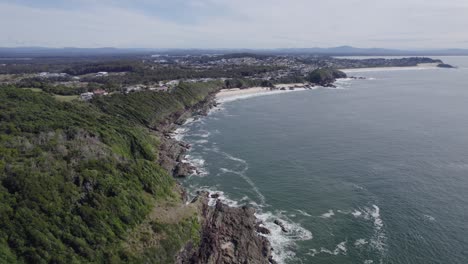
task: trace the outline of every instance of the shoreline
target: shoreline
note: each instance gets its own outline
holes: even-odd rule
[[[234,260],[238,260],[242,263],[251,263],[242,261],[247,257],[249,261],[255,259],[254,263],[277,264],[282,263],[296,254],[288,249],[298,240],[307,240],[312,238],[312,234],[298,224],[269,211],[265,211],[254,203],[244,203],[240,201],[232,200],[224,194],[222,190],[206,188],[191,190],[184,186],[178,181],[186,196],[185,205],[201,202],[203,206],[200,215],[203,219],[202,244],[200,248],[186,248],[179,256],[187,262],[189,256],[196,256],[196,261],[191,263],[219,263],[210,261],[215,255],[217,259],[228,259],[231,264]],[[305,91],[307,88],[297,88],[298,85],[304,86],[309,84],[286,84],[279,87],[295,87],[295,90],[276,90],[270,91],[269,88],[255,87],[243,89],[233,89],[219,90],[207,103],[211,102],[210,110],[215,110],[225,102],[257,96],[281,94],[296,91]],[[196,113],[175,128],[180,130],[180,133],[173,133],[171,139],[181,144],[190,146],[191,141],[185,141],[183,136],[188,130],[184,127],[194,120],[205,118],[211,111],[200,113]],[[202,175],[203,168],[199,169],[200,164],[190,161],[190,147],[183,154],[181,162],[189,165],[194,168],[190,176]],[[236,256],[223,252],[223,247],[232,246],[222,241],[232,241],[241,248],[249,248],[245,251],[235,250]],[[216,215],[218,224],[213,225],[213,215]],[[237,225],[233,222],[247,222],[247,225]],[[244,237],[250,237],[250,242],[245,241]],[[291,233],[301,237],[291,237]],[[226,100],[220,100],[219,94]],[[229,233],[224,237],[225,230]],[[195,262],[200,260],[204,262]]]
[[[219,105],[216,96],[220,90],[209,95],[197,104],[169,119],[160,133],[163,137],[160,148],[161,152],[160,161],[168,172],[175,178],[182,197],[181,206],[188,208],[193,207],[197,208],[197,215],[201,226],[200,245],[195,245],[190,242],[180,249],[175,263],[205,263],[214,264],[221,260],[227,263],[246,263],[250,261],[261,264],[274,264],[278,263],[273,259],[273,252],[272,245],[269,239],[262,234],[271,232],[262,225],[262,220],[257,217],[255,208],[245,206],[232,206],[224,201],[220,192],[208,192],[201,189],[194,198],[190,199],[187,188],[182,185],[179,179],[198,173],[197,166],[186,159],[191,146],[178,136],[177,130],[182,128],[192,119],[202,118],[208,115],[209,111]],[[245,223],[239,226],[238,222]]]
[[[242,89],[238,88],[230,89],[223,89],[218,92],[215,97],[217,103],[223,103],[233,101],[235,100],[248,98],[257,96],[268,95],[280,94],[298,91],[312,90],[318,88],[318,86],[313,87],[306,83],[296,83],[294,84],[282,84],[276,85],[275,89],[271,89],[266,87],[251,87]]]
[[[377,67],[357,68],[350,68],[340,69],[338,70],[342,71],[346,73],[350,73],[371,72],[389,71],[410,70],[421,70],[440,69],[436,66],[440,63],[422,63],[424,64],[419,64],[415,66],[404,66],[400,67],[396,66],[384,67]]]

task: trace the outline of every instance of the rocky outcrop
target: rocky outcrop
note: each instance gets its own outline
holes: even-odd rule
[[[216,103],[214,99],[215,94],[211,94],[204,100],[184,111],[175,113],[164,120],[157,126],[157,130],[154,131],[160,140],[159,151],[159,164],[167,171],[176,177],[185,177],[190,175],[196,168],[187,163],[184,162],[183,159],[186,153],[190,149],[190,145],[172,138],[172,132],[175,130],[176,126],[184,124],[186,120],[194,116],[202,115],[206,115],[212,107],[216,106]]]
[[[348,76],[343,72],[335,69],[329,68],[321,68],[313,71],[306,77],[306,80],[314,84],[326,87],[334,87],[333,83],[337,80],[336,79],[342,78],[346,78]]]
[[[455,67],[449,64],[443,63],[439,63],[437,66],[437,67],[442,68],[450,68],[448,69],[452,68],[456,68]]]
[[[271,246],[267,239],[259,233],[268,234],[270,231],[260,225],[254,214],[256,210],[247,206],[235,208],[227,206],[218,199],[215,206],[208,206],[208,193],[203,193],[199,196],[200,208],[203,219],[201,239],[199,247],[195,247],[192,245],[187,245],[177,258],[177,263],[182,264],[206,264],[237,263],[241,264],[248,263],[276,263],[272,258],[272,251]]]

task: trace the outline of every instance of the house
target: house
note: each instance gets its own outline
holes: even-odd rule
[[[94,94],[90,92],[88,92],[80,94],[80,99],[86,101],[91,100],[93,98]]]
[[[169,86],[175,86],[179,84],[181,82],[178,80],[174,80],[167,82],[166,85]]]
[[[99,72],[95,75],[98,77],[107,76],[108,74],[108,72]]]
[[[108,94],[105,90],[101,89],[97,89],[93,91],[93,94],[97,96],[99,96],[108,95]]]
[[[39,77],[46,78],[61,77],[65,77],[68,75],[65,73],[52,73],[46,72],[42,72],[38,74]]]
[[[169,88],[166,86],[163,86],[159,87],[153,87],[149,88],[150,91],[165,92],[169,91]]]
[[[136,86],[132,86],[126,87],[124,89],[125,93],[127,94],[131,92],[138,92],[142,90],[142,86],[138,85],[134,85]]]

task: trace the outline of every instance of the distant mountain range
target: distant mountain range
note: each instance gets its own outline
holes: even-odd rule
[[[333,56],[427,56],[445,56],[468,55],[468,49],[433,49],[405,50],[378,48],[357,48],[349,46],[339,46],[341,47],[323,48],[289,48],[267,49],[162,49],[140,48],[128,48],[124,49],[108,47],[98,48],[75,48],[71,47],[59,48],[33,47],[10,47],[0,48],[0,57],[26,57],[61,56],[96,56],[150,54],[162,54],[181,55],[190,54],[194,55],[199,54],[216,54],[239,53],[276,54],[311,54]]]

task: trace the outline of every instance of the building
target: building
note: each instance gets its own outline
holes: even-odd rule
[[[167,82],[166,85],[171,86],[175,86],[179,84],[181,82],[178,80],[174,80]]]
[[[106,76],[108,75],[108,72],[99,72],[95,75],[99,77]]]
[[[80,94],[80,99],[86,101],[91,100],[93,98],[94,94],[90,92],[88,92]]]
[[[138,92],[142,90],[142,86],[138,85],[134,85],[136,86],[131,86],[124,88],[125,93],[127,94],[133,92]]]
[[[93,94],[97,96],[99,96],[108,95],[108,94],[105,90],[101,89],[97,89],[93,91]]]
[[[162,86],[160,87],[150,87],[149,90],[152,91],[161,92],[165,92],[169,91],[169,88],[166,86]]]
[[[65,77],[68,75],[65,73],[52,73],[46,72],[42,72],[38,74],[39,77],[46,78],[61,77]]]

